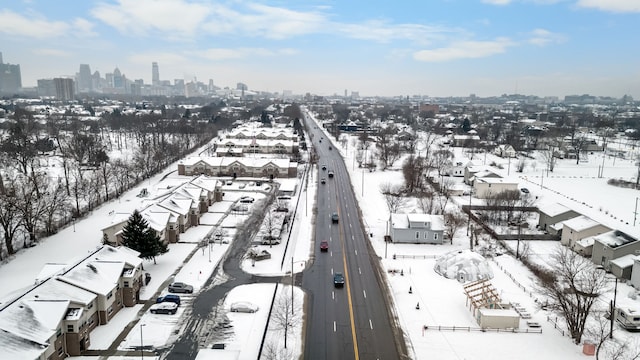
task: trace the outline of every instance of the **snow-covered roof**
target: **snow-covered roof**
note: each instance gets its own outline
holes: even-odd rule
[[[140,213],[147,222],[150,227],[158,232],[160,232],[166,229],[167,225],[171,220],[172,216],[172,212],[164,208],[155,205],[150,207],[148,207]],[[177,217],[174,216],[175,219],[174,222],[177,221]]]
[[[610,262],[621,268],[628,268],[633,266],[634,261],[637,257],[637,255],[633,254],[628,254],[612,260]]]
[[[191,208],[193,201],[192,199],[178,196],[171,196],[162,201],[158,203],[159,206],[182,215],[187,215]]]
[[[281,168],[288,168],[291,163],[290,159],[284,158],[252,158],[224,157],[190,157],[181,161],[180,163],[188,166],[197,164],[199,161],[210,166],[228,166],[236,162],[242,165],[250,167],[262,167],[270,163]]]
[[[35,288],[24,296],[25,299],[37,300],[68,300],[74,303],[86,305],[92,302],[96,298],[96,294],[59,280],[57,278],[53,278],[47,281],[46,281]]]
[[[598,222],[586,216],[582,215],[580,216],[566,220],[562,223],[567,227],[577,231],[581,231],[600,225]]]
[[[539,213],[543,213],[551,217],[554,217],[570,211],[572,211],[573,210],[559,203],[556,202],[552,203],[542,204],[538,206]]]
[[[66,314],[69,304],[69,300],[56,300],[52,301],[44,300],[20,300],[4,308],[0,313],[0,329],[13,334],[19,337],[39,344],[48,345],[48,341],[55,333],[61,321]]]
[[[66,268],[67,264],[59,263],[46,263],[42,268],[39,274],[36,276],[35,281],[37,283],[43,281],[60,272]]]
[[[430,223],[430,230],[437,231],[444,230],[444,219],[442,215],[420,214],[421,213],[404,214],[392,213],[391,216],[392,226],[397,229],[409,228],[409,222],[419,222]]]
[[[125,264],[123,261],[84,261],[73,268],[63,275],[58,277],[60,280],[98,294],[105,296],[114,289],[118,283]]]
[[[594,240],[599,242],[611,248],[615,248],[621,246],[627,245],[638,241],[638,239],[618,230],[613,230],[615,231],[610,231],[594,236]]]
[[[47,349],[47,347],[36,342],[29,340],[7,331],[0,329],[0,347],[2,350],[2,355],[9,359],[39,359],[41,355],[43,355]]]
[[[218,184],[218,180],[216,178],[212,178],[205,175],[201,175],[191,181],[192,185],[200,187],[210,192],[214,192]]]
[[[97,261],[123,261],[132,267],[136,267],[142,264],[142,260],[139,256],[140,252],[123,246],[116,248],[111,246],[105,245],[90,258]]]
[[[482,182],[492,184],[504,184],[517,185],[518,183],[512,180],[507,179],[503,178],[485,177],[481,177],[483,178],[477,178],[476,181],[478,182]]]

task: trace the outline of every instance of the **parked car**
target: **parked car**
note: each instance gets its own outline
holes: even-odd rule
[[[320,249],[323,253],[324,252],[328,251],[329,245],[328,241],[326,240],[322,240],[320,243]]]
[[[181,302],[180,296],[172,294],[166,294],[168,295],[161,296],[156,299],[156,303],[170,302],[173,303],[177,304],[179,306]]]
[[[338,213],[334,212],[331,216],[332,223],[338,223],[339,221],[339,217]]]
[[[232,304],[231,303],[230,311],[233,312],[254,313],[259,310],[258,306],[253,304],[249,302],[236,302]]]
[[[334,275],[333,281],[334,283],[334,287],[343,287],[345,283],[345,280],[343,274],[339,272],[336,272]]]
[[[321,178],[321,182],[320,180],[321,184],[326,184],[326,179],[325,178]]]
[[[182,282],[175,282],[171,284],[170,284],[168,288],[168,291],[172,293],[186,293],[190,294],[193,293],[193,286],[187,284]]]
[[[255,199],[252,197],[246,196],[242,196],[239,201],[242,203],[253,203]]]
[[[529,192],[530,191],[526,188],[522,188],[519,190],[523,193],[528,194]]]
[[[175,303],[171,302],[160,302],[162,303],[157,303],[151,306],[149,311],[153,314],[176,314],[178,307],[179,306]]]
[[[328,173],[328,177],[331,178],[335,177],[334,176],[334,172],[333,171],[329,171]]]

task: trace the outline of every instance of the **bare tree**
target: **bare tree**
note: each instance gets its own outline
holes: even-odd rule
[[[394,135],[397,133],[397,129],[394,127],[389,127],[380,130],[377,135],[377,139],[376,146],[378,149],[377,153],[383,170],[384,170],[392,166],[398,159],[400,155],[400,146],[398,142],[394,139]]]
[[[552,145],[548,145],[546,150],[541,150],[540,153],[542,157],[545,162],[547,171],[552,173],[554,169],[557,161],[555,154],[557,148],[556,147]]]
[[[441,150],[437,150],[433,152],[433,166],[438,170],[438,175],[442,175],[446,167],[451,166],[454,155],[450,150],[442,149]]]
[[[427,171],[425,162],[423,157],[417,157],[413,155],[409,155],[405,161],[402,167],[402,172],[404,177],[405,183],[405,189],[408,194],[413,194],[417,190],[423,189],[423,185],[424,177]]]
[[[461,228],[464,224],[466,219],[460,212],[455,211],[451,212],[447,212],[444,214],[445,226],[445,236],[449,237],[451,244],[457,230]]]
[[[538,291],[547,301],[547,308],[558,314],[564,319],[570,335],[576,344],[580,344],[585,328],[586,322],[592,310],[594,304],[607,288],[605,273],[595,268],[592,262],[564,246],[560,246],[550,255],[550,269],[539,268],[536,286]]]
[[[277,296],[272,312],[271,320],[274,325],[276,330],[284,330],[284,347],[287,348],[287,340],[288,332],[291,331],[301,322],[300,311],[295,311],[293,300],[289,295],[291,294],[291,288],[286,286],[282,288]]]
[[[417,202],[418,206],[423,213],[429,214],[433,213],[435,205],[435,195],[431,190],[426,190],[417,195]]]
[[[383,195],[390,213],[396,213],[407,205],[408,199],[404,195],[404,190],[402,185],[398,184],[393,185],[393,184],[387,182],[380,184],[380,191],[382,195]]]

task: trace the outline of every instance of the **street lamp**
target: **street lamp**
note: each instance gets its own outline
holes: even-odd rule
[[[144,357],[144,352],[143,337],[143,333],[142,328],[147,325],[145,324],[141,324],[140,326],[140,330],[141,342],[140,351],[141,359],[145,358]]]

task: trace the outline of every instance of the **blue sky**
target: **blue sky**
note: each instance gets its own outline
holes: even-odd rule
[[[0,47],[5,63],[21,64],[23,86],[35,86],[37,79],[76,74],[81,63],[88,63],[103,76],[117,67],[130,79],[144,79],[145,83],[151,82],[151,61],[159,62],[161,80],[196,79],[206,83],[213,78],[215,85],[235,87],[236,82],[244,82],[252,89],[279,92],[286,90],[324,95],[356,91],[363,95],[398,95],[465,96],[473,93],[481,97],[517,93],[544,96],[560,96],[585,93],[619,97],[627,93],[640,99],[639,39],[640,0],[426,0],[422,1],[342,0],[245,1],[189,0],[106,0],[102,1],[42,0],[5,1],[0,6]]]

